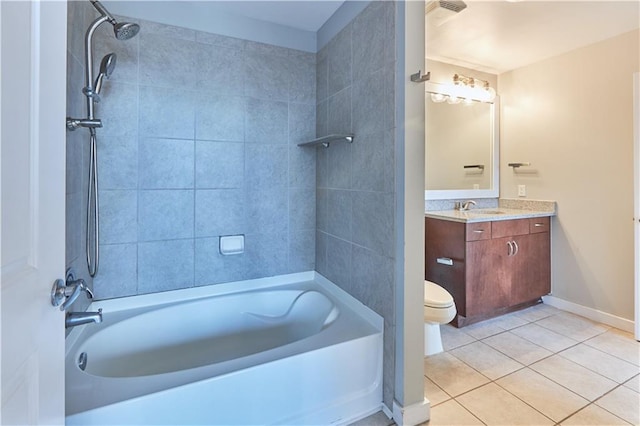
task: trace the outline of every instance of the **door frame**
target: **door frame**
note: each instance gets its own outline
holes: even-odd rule
[[[635,339],[640,341],[640,73],[636,72],[633,76],[633,107],[634,161],[634,258],[634,298],[635,302],[634,313],[634,329]]]

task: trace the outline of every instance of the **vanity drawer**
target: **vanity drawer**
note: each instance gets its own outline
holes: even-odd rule
[[[550,217],[541,217],[539,218],[529,218],[529,232],[533,234],[534,233],[538,233],[549,232],[550,228]]]
[[[524,235],[529,234],[530,225],[529,223],[529,219],[512,219],[514,220],[493,221],[491,226],[491,230],[492,238],[495,239],[509,236]]]
[[[492,238],[492,227],[491,222],[477,222],[475,223],[470,223],[466,224],[466,241],[470,241],[487,240]]]

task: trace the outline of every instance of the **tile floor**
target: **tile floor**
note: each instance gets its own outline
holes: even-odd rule
[[[422,426],[459,425],[640,425],[640,345],[630,334],[545,305],[541,304],[530,308],[459,329],[446,325],[441,328],[445,352],[425,358],[425,394],[431,402],[431,420]],[[359,426],[386,426],[395,423],[380,412],[358,422]]]

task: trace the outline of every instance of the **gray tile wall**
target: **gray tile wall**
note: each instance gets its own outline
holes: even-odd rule
[[[395,286],[395,176],[395,118],[395,2],[376,1],[371,4],[324,47],[317,55],[316,79],[317,98],[316,111],[316,133],[318,137],[333,133],[349,132],[356,134],[353,144],[334,143],[327,149],[319,149],[317,158],[316,227],[316,270],[384,317],[385,323],[384,356],[384,403],[392,408],[394,390],[395,332],[394,292]]]
[[[103,299],[311,270],[315,268],[315,207],[316,151],[295,144],[315,138],[316,59],[314,54],[150,22],[142,21],[139,36],[127,41],[116,41],[109,25],[103,24],[96,32],[94,39],[96,65],[107,52],[115,52],[119,58],[111,80],[105,81],[101,103],[96,106],[96,116],[103,120],[104,127],[98,131],[101,222],[101,267],[94,281],[96,298]],[[245,254],[222,257],[218,252],[219,236],[245,233]]]
[[[86,262],[86,203],[89,160],[89,132],[83,128],[73,132],[67,131],[66,148],[66,221],[66,268],[73,268],[76,273],[76,278],[82,278],[92,287],[92,280],[88,273]],[[84,37],[86,29],[94,18],[93,9],[88,1],[68,1],[67,51],[67,116],[76,117],[87,117],[85,97],[82,93],[85,78],[84,53]],[[90,301],[82,294],[73,305],[71,310],[78,311],[85,311]]]

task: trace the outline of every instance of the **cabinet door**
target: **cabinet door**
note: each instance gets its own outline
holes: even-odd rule
[[[425,279],[433,282],[441,286],[451,294],[457,307],[458,314],[465,316],[465,284],[464,277],[465,259],[465,227],[462,223],[426,218],[425,225]]]
[[[509,238],[501,238],[497,239],[467,242],[466,265],[466,316],[473,316],[486,314],[509,305],[511,300],[511,275],[510,271],[513,258],[508,256],[508,244]]]
[[[513,238],[517,245],[518,250],[516,254],[510,258],[514,261],[514,265],[512,280],[512,299],[511,304],[514,305],[535,300],[544,295],[550,293],[550,234],[546,232],[537,233]]]

